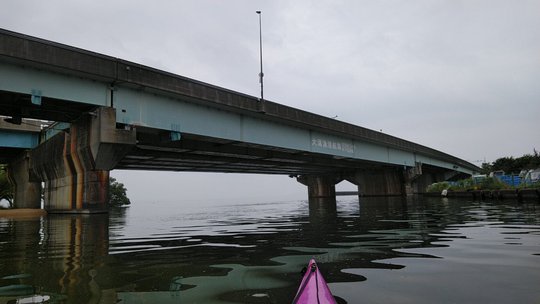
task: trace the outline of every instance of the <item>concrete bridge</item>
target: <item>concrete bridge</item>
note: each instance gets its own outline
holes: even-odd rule
[[[405,195],[424,191],[427,184],[459,176],[466,176],[480,170],[475,165],[445,153],[386,134],[222,88],[120,59],[0,29],[0,114],[19,127],[0,125],[0,162],[9,163],[10,174],[17,187],[16,203],[18,207],[40,207],[41,182],[45,183],[45,208],[50,211],[88,212],[106,210],[109,170],[116,169],[285,174],[308,186],[309,202],[335,202],[335,184],[345,179],[358,186],[360,195]],[[23,120],[29,118],[56,122],[41,130],[24,130]]]

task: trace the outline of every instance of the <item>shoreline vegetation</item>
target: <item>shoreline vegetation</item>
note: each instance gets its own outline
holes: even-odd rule
[[[482,171],[480,175],[465,179],[456,181],[448,181],[431,184],[425,191],[429,193],[441,193],[444,191],[466,191],[489,190],[511,190],[536,189],[540,189],[540,180],[536,179],[525,178],[528,171],[537,171],[540,167],[540,155],[536,149],[533,149],[533,154],[526,154],[518,158],[508,157],[503,157],[498,159],[491,163],[484,162],[481,167]],[[503,177],[510,177],[513,183],[504,182]],[[516,183],[512,180],[515,178],[520,181]],[[505,172],[511,175],[504,176]]]
[[[481,180],[477,180],[473,178],[471,178],[455,181],[457,182],[443,182],[435,183],[429,186],[426,191],[429,193],[442,193],[444,190],[449,191],[463,191],[486,190],[511,190],[534,189],[540,189],[540,181],[528,184],[524,183],[517,186],[512,186],[505,183],[499,180],[495,177],[486,177]]]
[[[428,196],[456,197],[478,199],[516,199],[520,201],[532,199],[540,202],[540,180],[538,176],[540,169],[540,156],[537,151],[533,148],[534,154],[528,154],[518,158],[506,157],[498,159],[492,163],[482,163],[482,175],[473,176],[469,178],[456,181],[448,181],[436,183],[429,186],[424,194]],[[512,172],[506,176],[505,172]]]
[[[430,185],[424,195],[436,197],[454,197],[478,199],[516,199],[520,202],[524,200],[536,200],[540,202],[540,182],[529,184],[522,184],[518,186],[512,186],[508,185],[494,177],[489,177],[479,182],[475,182],[472,178],[459,181],[452,185],[446,181]]]
[[[440,192],[427,192],[422,194],[425,196],[432,197],[455,198],[469,198],[474,200],[495,199],[499,200],[508,199],[513,199],[519,202],[530,201],[536,201],[540,203],[540,188],[528,188],[526,189],[511,189],[489,190],[479,190],[455,191],[451,190]]]

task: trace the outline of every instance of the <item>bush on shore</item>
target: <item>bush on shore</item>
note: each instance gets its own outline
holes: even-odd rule
[[[454,182],[445,182],[435,183],[427,187],[427,192],[442,192],[443,190],[458,191],[483,190],[493,190],[512,189],[514,188],[500,181],[496,178],[492,177],[487,177],[481,180],[475,180],[472,178],[461,180]]]
[[[118,206],[129,205],[131,204],[130,200],[127,196],[127,190],[124,185],[123,183],[118,182],[115,178],[111,177],[110,176],[109,187],[109,204],[112,206]]]
[[[9,181],[7,175],[7,167],[4,165],[0,165],[0,202],[1,200],[5,200],[9,203],[9,208],[13,208],[13,197],[14,189],[10,182]]]

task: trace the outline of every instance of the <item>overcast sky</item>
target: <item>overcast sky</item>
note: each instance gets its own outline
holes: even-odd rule
[[[518,157],[540,149],[540,0],[469,0],[321,1],[191,0],[187,1],[89,0],[2,0],[0,27],[122,58],[255,96],[259,95],[259,25],[256,10],[262,10],[265,98],[280,103],[377,130],[443,151],[479,165],[485,160],[489,162],[504,156]],[[246,191],[241,196],[249,199],[258,195],[273,198],[278,191],[284,198],[306,191],[301,185],[285,177],[181,173],[114,172],[127,186],[135,200],[181,196],[186,197],[240,197],[240,190],[257,189],[261,192]],[[144,184],[148,177],[164,180],[176,191],[160,191]],[[213,196],[203,189],[212,184]]]

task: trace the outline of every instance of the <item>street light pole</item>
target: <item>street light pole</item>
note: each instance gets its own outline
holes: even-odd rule
[[[264,75],[263,70],[263,61],[262,42],[262,30],[261,11],[256,11],[256,12],[259,16],[259,28],[260,48],[260,68],[259,79],[261,90],[261,97],[260,99],[261,103],[264,99],[263,90],[263,79]]]

